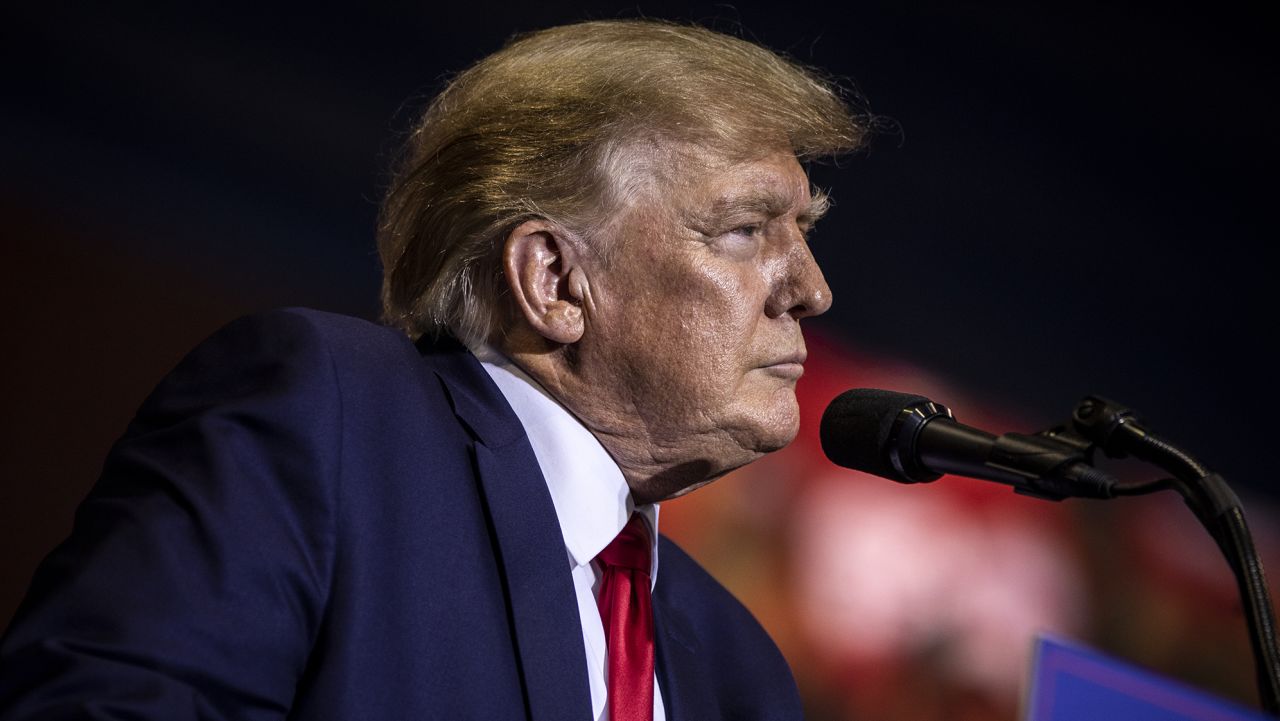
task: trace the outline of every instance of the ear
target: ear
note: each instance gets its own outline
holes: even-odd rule
[[[589,289],[584,271],[578,261],[579,245],[561,226],[544,219],[532,219],[520,223],[507,236],[503,255],[504,273],[518,312],[537,333],[557,344],[570,344],[579,341],[585,332],[583,301],[589,299]]]

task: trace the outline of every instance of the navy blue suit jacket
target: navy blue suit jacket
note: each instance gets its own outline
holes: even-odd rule
[[[0,647],[0,718],[6,719],[496,719],[589,720],[590,698],[578,612],[565,549],[546,486],[520,422],[481,366],[456,342],[416,346],[392,330],[350,318],[299,309],[238,320],[193,351],[147,400],[106,462],[103,475],[77,513],[73,535],[45,560]],[[745,609],[674,544],[663,538],[654,601],[659,683],[673,721],[800,718],[800,704],[789,669],[773,643]]]

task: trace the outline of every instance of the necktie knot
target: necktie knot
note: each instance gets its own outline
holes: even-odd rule
[[[648,575],[651,570],[651,543],[643,519],[638,515],[633,515],[628,523],[615,539],[597,556],[597,560],[604,565],[621,567],[638,571]]]

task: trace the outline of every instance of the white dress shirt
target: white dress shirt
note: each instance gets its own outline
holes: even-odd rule
[[[607,706],[607,652],[603,624],[597,604],[602,572],[592,560],[620,533],[634,511],[639,512],[648,525],[653,544],[650,580],[655,583],[658,568],[657,537],[658,505],[652,504],[636,507],[620,468],[591,432],[529,376],[494,349],[486,346],[471,349],[516,413],[525,430],[550,493],[564,540],[576,594],[585,650],[593,716],[596,721],[609,721]],[[654,721],[666,721],[665,708],[655,675]]]

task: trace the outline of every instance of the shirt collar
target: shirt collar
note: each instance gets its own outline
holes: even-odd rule
[[[633,512],[639,512],[648,526],[652,543],[651,583],[656,583],[658,560],[657,544],[658,504],[636,505],[620,468],[592,433],[540,385],[507,358],[488,345],[471,349],[511,406],[524,428],[548,487],[572,566],[587,566],[623,529]]]

